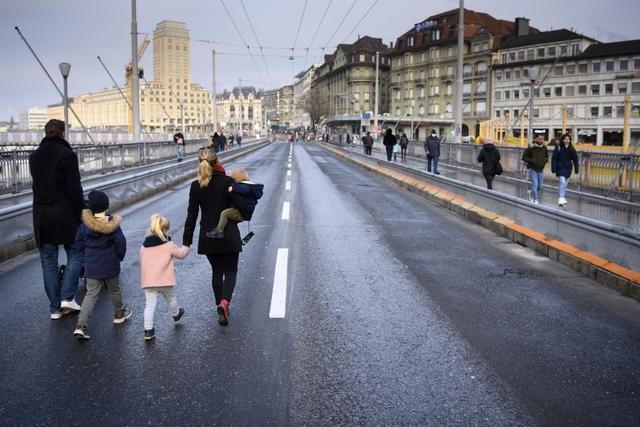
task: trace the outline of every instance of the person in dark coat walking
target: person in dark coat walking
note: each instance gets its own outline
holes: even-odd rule
[[[544,135],[539,134],[535,136],[533,144],[524,151],[522,158],[528,169],[528,173],[531,183],[531,189],[529,192],[529,200],[535,204],[539,204],[541,194],[544,184],[544,168],[548,161],[548,150],[544,143]]]
[[[564,134],[556,146],[553,153],[551,163],[552,173],[555,173],[559,181],[559,193],[558,206],[564,206],[567,204],[566,195],[566,191],[570,177],[573,170],[577,175],[579,171],[579,162],[577,153],[571,141],[571,136],[568,134]]]
[[[242,136],[239,132],[236,137],[236,141],[238,145],[238,147],[241,147],[242,141]]]
[[[401,159],[406,160],[407,153],[407,149],[409,144],[409,141],[407,136],[405,132],[401,133],[400,141],[401,155]]]
[[[425,152],[427,159],[427,171],[430,172],[432,171],[432,163],[433,165],[433,172],[439,175],[438,167],[440,152],[440,139],[438,138],[435,130],[433,130],[430,135],[425,142],[424,147]]]
[[[392,128],[388,128],[385,135],[383,139],[383,144],[385,147],[387,156],[387,160],[390,161],[392,160],[393,150],[393,146],[397,144],[397,139],[393,134]]]
[[[223,152],[226,150],[227,140],[227,139],[221,131],[219,141],[219,152]]]
[[[101,290],[105,286],[109,291],[114,309],[113,324],[122,324],[131,317],[132,312],[123,302],[119,279],[121,269],[120,264],[126,255],[126,239],[120,227],[122,218],[118,216],[111,217],[105,213],[109,207],[109,198],[103,191],[92,190],[88,196],[89,209],[85,209],[82,214],[82,223],[79,227],[76,236],[76,242],[83,252],[84,275],[87,279],[87,292],[82,303],[82,307],[74,333],[79,339],[89,339],[90,335],[87,327]]]
[[[236,283],[238,266],[239,254],[242,250],[242,243],[239,230],[235,222],[229,222],[225,229],[223,239],[208,239],[205,232],[216,227],[222,211],[233,206],[240,210],[246,209],[245,199],[228,191],[234,180],[219,170],[217,156],[209,150],[202,150],[199,155],[198,179],[191,183],[187,216],[184,227],[183,246],[191,246],[199,211],[201,212],[200,229],[198,239],[198,254],[206,256],[212,268],[212,285],[217,306],[218,322],[221,326],[227,326],[229,321],[229,306]]]
[[[362,139],[365,155],[371,155],[372,153],[372,149],[374,142],[373,138],[371,137],[370,132],[367,132],[366,135]]]
[[[502,173],[502,169],[500,162],[501,157],[499,151],[489,138],[484,138],[482,148],[477,158],[478,162],[482,163],[482,172],[487,184],[487,189],[492,190],[492,182],[495,176]]]
[[[174,142],[176,145],[176,153],[178,162],[181,162],[184,156],[185,149],[185,145],[184,136],[180,131],[179,128],[175,134],[174,134],[173,138]]]
[[[219,134],[216,132],[215,131],[213,135],[211,138],[211,144],[208,148],[212,149],[215,153],[219,153],[220,138]]]
[[[76,232],[81,221],[81,215],[84,208],[84,198],[80,178],[77,156],[64,138],[65,124],[61,120],[51,119],[45,126],[45,137],[38,148],[30,155],[29,163],[33,184],[33,227],[36,243],[40,253],[45,291],[49,299],[51,319],[58,319],[68,312],[80,310],[80,306],[75,302],[74,296],[77,288],[82,265],[82,253],[75,241]],[[60,245],[63,245],[67,256],[67,264],[61,279],[58,274],[58,253]]]

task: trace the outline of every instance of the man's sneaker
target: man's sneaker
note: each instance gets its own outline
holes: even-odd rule
[[[50,318],[53,320],[58,320],[62,318],[65,313],[64,313],[61,311],[57,311],[55,312],[50,314]]]
[[[88,330],[86,326],[84,325],[78,324],[73,334],[80,339],[89,339],[90,335]]]
[[[527,191],[528,195],[528,199],[530,202],[534,202],[534,201],[531,190],[529,190]]]
[[[539,199],[538,201],[537,199],[532,202],[537,205],[539,204]]]
[[[132,314],[132,310],[125,306],[123,309],[116,313],[116,314],[113,321],[114,324],[121,324],[123,323],[130,318]]]
[[[223,298],[217,308],[217,312],[219,317],[218,322],[220,326],[228,326],[228,317],[229,301]]]
[[[224,237],[224,232],[217,229],[215,229],[211,231],[206,233],[206,235],[208,238],[217,239],[223,239]]]
[[[185,313],[185,311],[182,307],[181,309],[180,307],[179,312],[176,316],[173,316],[174,321],[176,324],[180,323],[180,322],[182,318]]]
[[[81,306],[77,304],[75,300],[73,298],[72,300],[66,301],[67,300],[62,300],[61,305],[61,309],[64,310],[77,311],[81,311]]]
[[[144,331],[144,339],[147,340],[151,340],[155,338],[155,331],[152,327],[152,329]]]

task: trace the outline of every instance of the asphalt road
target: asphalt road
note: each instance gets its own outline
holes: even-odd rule
[[[339,159],[311,144],[294,145],[291,170],[287,167],[290,145],[278,142],[225,167],[245,167],[254,181],[266,184],[251,226],[256,235],[243,252],[229,328],[218,327],[210,281],[210,268],[206,259],[194,253],[176,264],[178,276],[177,298],[186,311],[183,325],[175,327],[164,303],[157,304],[155,342],[144,342],[142,320],[145,299],[139,287],[138,251],[152,213],[159,212],[171,219],[175,240],[181,240],[189,186],[181,186],[123,211],[123,228],[129,244],[121,278],[124,297],[135,313],[129,323],[113,326],[111,302],[104,291],[90,323],[91,340],[79,343],[72,335],[76,320],[72,314],[57,322],[49,319],[38,256],[34,252],[0,265],[0,299],[3,309],[0,397],[0,425],[332,425],[336,424],[469,425],[637,425],[640,418],[640,303],[604,288],[573,271],[499,237],[388,182]],[[284,318],[271,318],[274,282],[284,286],[275,271],[279,249],[288,249]],[[284,212],[283,203],[290,202],[289,220]]]

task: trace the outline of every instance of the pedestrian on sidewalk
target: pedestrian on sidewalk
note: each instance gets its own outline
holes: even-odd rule
[[[119,280],[120,264],[126,253],[126,240],[120,226],[122,220],[120,216],[110,216],[105,213],[109,208],[109,198],[103,191],[92,190],[88,196],[89,209],[82,210],[82,223],[79,227],[76,236],[76,243],[82,252],[84,263],[84,275],[87,280],[87,292],[82,303],[82,307],[74,333],[79,339],[89,339],[88,323],[102,287],[106,286],[110,294],[114,309],[113,324],[121,324],[131,317],[132,311],[123,303]]]
[[[544,136],[540,134],[535,137],[533,144],[524,151],[522,158],[528,169],[528,173],[531,183],[531,189],[529,193],[529,201],[539,205],[541,192],[544,184],[544,168],[548,161],[548,150],[544,143]]]
[[[232,207],[232,197],[228,190],[233,182],[232,178],[227,176],[216,167],[219,163],[216,155],[209,150],[204,149],[199,153],[198,179],[192,182],[190,189],[187,216],[184,227],[183,246],[191,246],[199,212],[201,211],[202,217],[200,224],[198,240],[198,254],[206,256],[212,268],[212,284],[218,316],[218,323],[222,326],[227,326],[229,322],[229,306],[236,283],[238,266],[239,254],[242,250],[242,243],[239,230],[235,222],[229,222],[226,228],[222,239],[210,239],[206,237],[206,232],[215,228],[223,210]],[[233,199],[233,204],[238,208],[244,208],[241,198]]]
[[[77,156],[65,138],[65,125],[63,121],[52,119],[45,124],[45,135],[38,148],[28,157],[33,191],[33,228],[36,245],[39,251],[43,274],[44,287],[50,304],[50,317],[55,320],[72,311],[80,311],[80,307],[74,299],[82,266],[82,252],[75,242],[76,234],[84,207],[84,198],[81,183]],[[67,258],[67,265],[61,278],[58,273],[59,245],[63,245]]]
[[[390,161],[392,160],[393,147],[397,144],[397,139],[393,134],[392,128],[388,128],[385,135],[383,139],[383,144],[385,147],[387,156],[387,160]]]
[[[222,131],[220,134],[219,141],[219,152],[223,152],[226,151],[227,139],[225,135],[224,135]]]
[[[577,153],[572,143],[570,134],[565,133],[555,147],[552,157],[551,163],[552,173],[555,173],[559,181],[559,193],[558,206],[564,206],[567,204],[566,195],[566,189],[573,170],[577,175],[579,171],[579,162]]]
[[[184,308],[179,308],[174,291],[177,282],[173,258],[183,259],[189,254],[190,248],[186,246],[179,247],[171,241],[169,234],[170,228],[169,220],[156,213],[152,215],[150,228],[141,248],[139,257],[141,272],[141,286],[144,291],[146,303],[144,313],[144,340],[155,339],[154,315],[158,298],[161,294],[168,306],[176,325],[180,322],[185,312]]]
[[[372,155],[372,149],[374,142],[373,138],[371,137],[370,132],[367,132],[365,136],[362,139],[364,150],[365,155]]]
[[[241,147],[242,140],[242,136],[241,133],[238,133],[236,137],[236,141],[238,145],[238,147]]]
[[[409,142],[408,137],[407,137],[405,132],[402,132],[400,139],[401,157],[402,160],[406,160],[407,152],[407,150]]]
[[[232,133],[229,138],[229,146],[232,147],[233,147],[234,142],[235,138],[234,134]]]
[[[502,174],[503,171],[500,162],[501,157],[499,151],[491,138],[481,138],[482,148],[477,158],[478,162],[482,163],[482,172],[487,184],[487,189],[492,190],[492,182],[495,176]]]
[[[400,153],[400,148],[399,144],[397,144],[393,146],[393,160],[394,162],[397,161],[397,154]]]
[[[175,134],[174,134],[173,138],[174,142],[176,144],[176,148],[177,162],[181,162],[184,156],[185,146],[184,135],[180,132],[179,128]]]
[[[432,130],[431,134],[425,142],[424,147],[425,152],[427,159],[427,171],[432,173],[432,164],[433,166],[433,173],[439,175],[438,166],[440,154],[440,139],[438,138],[435,130]]]

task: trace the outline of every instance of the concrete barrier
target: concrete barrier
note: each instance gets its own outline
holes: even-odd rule
[[[449,178],[426,173],[324,144],[317,145],[363,168],[383,175],[397,184],[477,223],[517,243],[529,247],[554,260],[571,267],[591,278],[624,294],[640,300],[640,233],[626,228],[614,226],[549,207],[535,204],[507,195],[494,192],[478,186]]]
[[[134,203],[182,182],[192,179],[196,175],[197,156],[191,156],[178,163],[174,161],[127,170],[97,178],[92,178],[87,182],[83,181],[83,190],[87,193],[92,190],[97,189],[108,193],[112,211]],[[0,262],[4,261],[35,248],[35,240],[33,236],[32,211],[32,199],[25,200],[25,195],[17,195],[15,199],[16,203],[11,206],[0,208]],[[222,161],[230,161],[244,156],[269,144],[270,140],[262,140],[222,153],[217,154]]]

